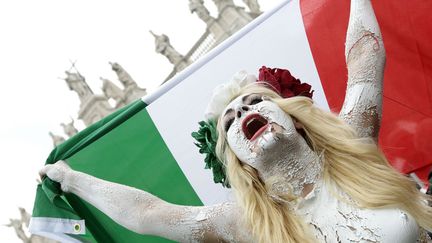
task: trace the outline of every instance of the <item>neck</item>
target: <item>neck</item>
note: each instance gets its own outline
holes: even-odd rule
[[[305,197],[312,190],[320,175],[322,170],[322,166],[320,161],[320,157],[312,150],[303,138],[301,137],[294,143],[285,142],[280,154],[275,154],[271,160],[272,162],[259,170],[260,176],[266,183],[270,183],[270,189],[272,194],[278,195],[291,194],[297,197]]]

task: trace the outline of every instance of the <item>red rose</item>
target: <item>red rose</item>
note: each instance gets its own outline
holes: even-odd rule
[[[287,98],[300,95],[312,98],[313,92],[310,85],[306,83],[301,83],[299,79],[297,79],[291,75],[289,71],[285,69],[273,68],[269,68],[262,66],[259,71],[259,76],[257,82],[264,82],[268,84],[271,88],[280,94],[283,98]]]

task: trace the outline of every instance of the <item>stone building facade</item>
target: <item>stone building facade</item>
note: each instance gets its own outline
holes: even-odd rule
[[[103,94],[95,94],[88,85],[83,75],[78,72],[75,67],[73,71],[66,71],[66,78],[64,78],[70,90],[75,92],[80,100],[80,106],[78,112],[78,119],[82,120],[87,127],[118,109],[147,94],[146,89],[139,87],[127,71],[119,64],[110,62],[111,68],[116,74],[122,86],[120,87],[110,80],[102,77],[100,77],[102,84],[102,88]],[[70,122],[66,124],[62,123],[60,124],[68,138],[74,136],[78,131],[74,125],[74,121],[72,118]],[[55,147],[66,140],[64,137],[49,132]],[[109,102],[111,100],[114,102]]]
[[[206,28],[204,32],[187,53],[184,56],[173,47],[168,36],[164,34],[157,34],[151,31],[150,32],[155,39],[155,51],[160,54],[166,57],[169,62],[173,65],[173,69],[161,83],[166,81],[195,61],[261,14],[260,7],[257,0],[243,0],[248,9],[240,7],[235,4],[233,0],[211,0],[217,9],[217,16],[212,16],[206,7],[203,0],[189,0],[189,8],[191,13],[195,15],[206,24]],[[101,77],[103,95],[100,95],[93,92],[86,82],[85,77],[76,70],[72,71],[66,71],[66,76],[65,80],[70,90],[74,91],[78,96],[80,100],[80,105],[77,118],[82,120],[87,127],[116,110],[147,94],[145,87],[141,89],[125,69],[119,64],[110,62],[111,68],[117,75],[122,87],[119,87],[110,80]],[[69,137],[73,136],[77,131],[73,124],[73,120],[66,124],[62,124],[64,132]],[[68,138],[51,133],[49,133],[55,146],[63,142]],[[113,100],[115,104],[110,104],[109,100]]]

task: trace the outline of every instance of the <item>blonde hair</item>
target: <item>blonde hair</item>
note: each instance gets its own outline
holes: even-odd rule
[[[258,93],[268,96],[288,114],[303,125],[307,140],[312,150],[323,156],[323,179],[326,183],[335,185],[345,192],[356,202],[358,207],[369,208],[393,207],[402,209],[414,217],[419,225],[428,230],[432,230],[432,208],[426,205],[427,196],[417,190],[413,181],[396,171],[388,162],[372,139],[359,138],[353,129],[332,113],[324,111],[314,106],[311,99],[304,97],[295,97],[284,99],[271,90],[257,84],[251,84],[241,89],[235,97],[243,94]],[[221,160],[225,163],[229,182],[235,191],[239,206],[244,210],[246,222],[258,242],[313,242],[304,222],[289,209],[288,205],[269,195],[267,186],[260,178],[256,170],[250,166],[239,161],[227,144],[225,132],[220,118],[218,124],[218,140],[216,148],[216,152]],[[295,196],[289,195],[277,195],[285,200],[291,200]]]

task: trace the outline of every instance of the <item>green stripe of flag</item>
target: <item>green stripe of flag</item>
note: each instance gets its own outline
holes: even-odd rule
[[[65,158],[73,169],[84,172],[102,179],[127,185],[147,191],[171,203],[186,205],[203,205],[186,178],[168,149],[145,108],[143,101],[138,101],[91,126],[66,142],[53,151],[47,162],[51,163]],[[98,210],[71,193],[60,198],[58,188],[54,187],[51,181],[45,178],[43,186],[46,192],[56,195],[58,200],[66,199],[65,203],[71,205],[76,215],[72,215],[64,210],[59,209],[60,214],[53,212],[47,213],[45,209],[54,207],[39,202],[35,203],[35,208],[33,212],[34,217],[43,216],[76,218],[85,220],[87,230],[94,235],[94,239],[99,242],[167,242],[163,239],[158,237],[140,235],[132,232],[117,224]],[[42,190],[38,190],[36,201],[41,199]],[[61,205],[57,200],[56,204]]]

